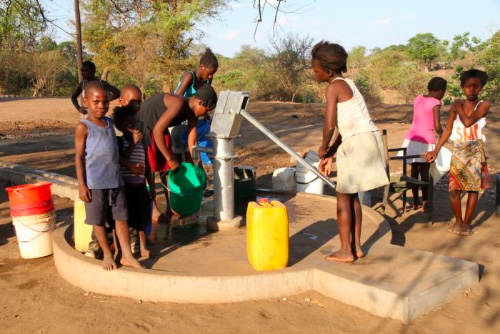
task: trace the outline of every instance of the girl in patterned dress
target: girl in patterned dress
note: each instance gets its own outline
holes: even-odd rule
[[[486,118],[490,105],[488,101],[480,100],[479,95],[488,80],[487,74],[481,70],[472,69],[462,73],[460,78],[462,90],[467,99],[457,100],[451,106],[448,124],[435,150],[424,155],[427,162],[431,162],[435,160],[440,149],[449,138],[453,145],[452,157],[450,165],[450,175],[449,188],[451,205],[456,221],[447,231],[462,236],[472,235],[471,222],[478,200],[478,193],[489,187],[486,159],[484,148],[485,137],[483,133],[486,123]],[[461,200],[460,195],[465,190],[468,195],[465,214],[462,219]]]

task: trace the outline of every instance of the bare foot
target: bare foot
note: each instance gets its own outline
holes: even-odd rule
[[[120,263],[124,266],[126,266],[139,269],[144,269],[144,268],[134,257],[128,258],[122,257],[122,260],[121,258]]]
[[[451,233],[455,233],[455,231],[458,225],[457,226],[457,222],[456,222],[451,225],[449,225],[447,231]]]
[[[341,249],[335,252],[334,252],[326,257],[325,258],[326,260],[340,262],[349,263],[354,261],[355,260],[353,255],[350,251],[346,251]]]
[[[456,235],[463,236],[469,236],[473,234],[473,233],[469,226],[467,225],[458,225],[454,228],[453,233],[455,233]]]
[[[161,214],[155,204],[153,207],[152,214],[152,223],[156,224],[156,222],[157,224],[159,219],[161,215]]]
[[[364,257],[364,253],[361,246],[360,245],[356,245],[356,257],[358,258],[362,258]]]
[[[104,256],[103,260],[103,264],[102,266],[104,270],[108,270],[108,271],[112,270],[117,269],[117,266],[112,256]]]
[[[153,253],[146,248],[142,249],[140,249],[140,253],[141,257],[152,258],[154,258]]]

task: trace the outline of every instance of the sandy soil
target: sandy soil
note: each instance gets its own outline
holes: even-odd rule
[[[173,331],[180,333],[248,333],[252,332],[301,333],[500,333],[500,261],[497,256],[500,245],[500,220],[494,214],[494,193],[490,191],[481,197],[474,221],[475,233],[471,237],[459,238],[446,232],[446,225],[453,220],[446,191],[439,185],[435,193],[435,226],[424,224],[426,216],[421,212],[410,211],[401,216],[396,214],[394,207],[401,208],[401,202],[394,198],[393,206],[387,211],[387,218],[391,225],[394,244],[433,252],[476,262],[481,265],[481,281],[478,286],[406,327],[397,321],[378,318],[358,309],[324,297],[315,292],[279,299],[219,305],[200,305],[165,303],[158,304],[89,293],[72,286],[58,276],[51,257],[27,261],[20,259],[16,237],[9,217],[8,202],[3,188],[8,185],[2,181],[0,193],[0,289],[5,292],[0,295],[0,326],[2,333],[161,333]],[[74,176],[72,132],[78,120],[78,116],[68,99],[27,99],[0,102],[0,159]],[[250,103],[249,111],[297,151],[316,149],[319,143],[324,106],[283,103]],[[271,173],[275,168],[294,164],[289,157],[248,123],[243,122],[241,132],[242,136],[236,140],[235,148],[239,157],[238,164],[257,166],[258,186],[268,187]],[[388,130],[389,147],[399,146],[411,120],[411,105],[380,105],[370,108],[379,128]],[[487,135],[487,150],[491,173],[497,173],[500,165],[499,138],[500,125],[498,117],[499,107],[494,107],[489,117]],[[72,203],[66,199],[56,199],[58,222],[70,217]],[[380,208],[379,197],[376,194],[374,208]],[[390,166],[393,171],[401,168],[395,163]]]

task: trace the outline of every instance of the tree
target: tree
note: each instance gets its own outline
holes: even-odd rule
[[[489,81],[485,88],[485,96],[495,103],[500,101],[500,64],[498,60],[500,53],[500,30],[495,32],[492,37],[488,40],[481,46],[481,50],[478,55],[479,63],[487,72],[489,77]]]
[[[397,83],[397,91],[399,96],[407,103],[411,103],[417,95],[421,94],[426,93],[427,82],[432,78],[429,73],[420,69],[417,63],[407,63],[409,62],[403,64],[399,69],[399,79]]]
[[[68,64],[67,60],[63,56],[56,48],[52,50],[43,50],[32,54],[30,59],[32,59],[29,73],[31,74],[33,83],[33,92],[32,96],[49,95],[53,95],[56,87],[56,81],[59,75],[67,68]]]
[[[257,48],[253,48],[249,45],[243,45],[242,44],[241,49],[238,53],[237,52],[234,58],[240,61],[249,65],[262,62],[264,60],[265,56],[265,52],[262,50]]]
[[[351,68],[359,69],[360,68],[365,64],[366,56],[366,47],[362,46],[355,46],[357,47],[353,47],[349,53],[348,60],[348,66]]]
[[[449,56],[450,60],[454,61],[459,59],[463,59],[468,52],[472,52],[473,53],[477,51],[481,44],[481,40],[476,37],[470,37],[470,32],[466,32],[462,34],[454,36],[453,41],[450,49]]]
[[[82,25],[85,44],[90,52],[94,54],[93,61],[100,67],[106,67],[130,81],[135,82],[144,91],[148,85],[162,86],[163,81],[167,81],[177,75],[179,60],[187,57],[187,50],[196,36],[201,36],[202,32],[196,30],[196,24],[206,18],[217,16],[225,2],[221,0],[150,1],[124,0],[106,1],[86,0],[81,2],[84,15]]]
[[[57,43],[51,38],[47,36],[42,36],[37,44],[37,51],[51,51],[57,49],[58,47]]]
[[[401,67],[409,61],[408,57],[405,52],[391,49],[385,49],[383,50],[371,55],[368,59],[368,63],[365,70],[369,80],[370,84],[381,89],[397,89],[401,80],[405,78],[401,76]]]
[[[285,37],[276,39],[271,41],[271,45],[273,49],[272,60],[274,70],[278,76],[279,86],[277,88],[283,91],[283,98],[287,101],[294,101],[296,95],[303,87],[306,72],[310,67],[310,52],[312,45],[312,40],[309,36],[303,37],[295,36],[290,34]]]
[[[406,51],[410,58],[423,64],[430,68],[433,61],[441,55],[444,49],[439,39],[435,37],[432,33],[426,33],[424,34],[419,34],[409,39],[408,43],[406,47]]]
[[[47,21],[45,17],[44,10],[38,0],[4,0],[0,2],[0,48],[4,49],[15,50],[33,51],[36,46],[37,40],[47,28]]]

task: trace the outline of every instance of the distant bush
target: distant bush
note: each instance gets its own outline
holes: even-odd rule
[[[420,70],[417,64],[409,63],[404,63],[400,68],[399,81],[397,85],[398,93],[403,99],[407,103],[411,103],[417,95],[422,94],[427,92],[427,86],[428,82],[431,78],[431,75],[428,73]]]
[[[357,87],[363,96],[366,102],[371,103],[378,103],[382,102],[382,99],[379,88],[370,81],[369,76],[367,72],[363,70],[358,73],[354,78],[354,81]]]
[[[214,81],[214,85],[218,86],[219,90],[226,90],[230,89],[235,90],[244,90],[246,85],[243,79],[243,73],[239,70],[231,70],[227,72],[216,76],[215,75]]]

